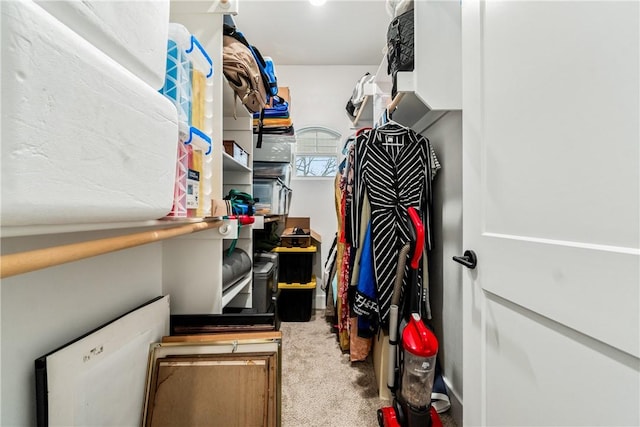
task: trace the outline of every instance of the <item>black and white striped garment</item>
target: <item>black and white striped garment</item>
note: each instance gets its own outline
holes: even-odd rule
[[[353,200],[351,208],[351,241],[357,244],[361,226],[366,228],[366,224],[360,224],[360,214],[365,191],[370,203],[371,213],[374,265],[380,323],[385,329],[387,325],[399,250],[404,244],[411,241],[407,208],[413,206],[420,212],[427,234],[425,244],[430,246],[429,211],[431,196],[432,167],[437,161],[431,158],[432,152],[429,141],[424,137],[394,122],[390,122],[383,126],[361,135],[357,138],[353,166],[355,170]],[[408,287],[408,265],[403,282],[403,290]],[[422,270],[418,277],[422,279]]]

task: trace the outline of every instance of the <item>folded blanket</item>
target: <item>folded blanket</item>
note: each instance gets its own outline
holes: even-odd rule
[[[291,118],[265,118],[263,121],[263,128],[282,127],[287,127],[292,126],[293,123]],[[259,123],[259,119],[253,119],[253,127],[257,127]]]

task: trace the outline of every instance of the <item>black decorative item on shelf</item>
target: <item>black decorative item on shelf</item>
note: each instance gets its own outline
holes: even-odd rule
[[[414,10],[412,9],[394,18],[389,25],[387,33],[387,60],[388,64],[387,73],[393,77],[392,97],[395,97],[397,90],[397,71],[413,71],[414,67]]]

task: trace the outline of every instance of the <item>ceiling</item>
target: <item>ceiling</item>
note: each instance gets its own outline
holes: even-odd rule
[[[256,46],[264,56],[271,56],[276,65],[375,65],[381,62],[384,46],[386,42],[386,31],[390,18],[386,11],[384,0],[329,0],[322,6],[314,6],[307,0],[239,0],[239,13],[235,18],[236,25],[251,44]]]

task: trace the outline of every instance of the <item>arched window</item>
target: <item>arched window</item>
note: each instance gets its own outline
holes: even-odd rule
[[[296,177],[328,177],[335,176],[338,166],[338,160],[339,146],[341,139],[340,133],[325,127],[306,127],[296,131],[296,135],[294,167]]]

